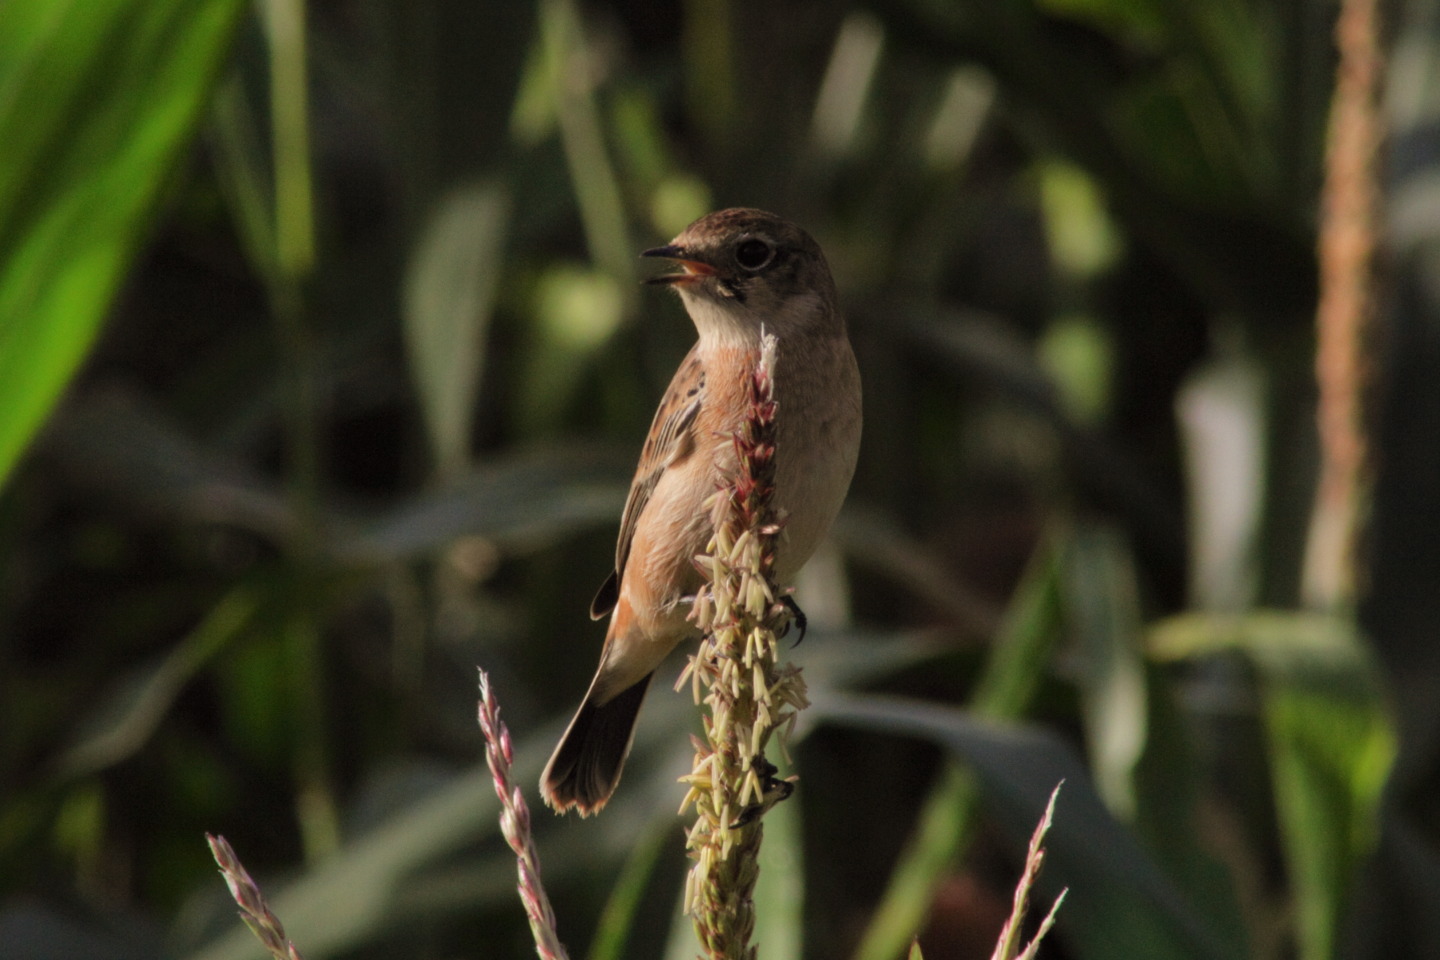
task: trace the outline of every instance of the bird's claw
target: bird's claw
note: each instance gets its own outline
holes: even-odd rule
[[[760,801],[746,807],[730,825],[730,829],[738,829],[754,822],[775,805],[787,799],[792,795],[798,777],[779,779],[774,775],[779,771],[763,754],[752,759],[752,767],[760,774],[762,781],[762,795]]]
[[[798,629],[799,634],[795,643],[797,647],[804,640],[808,626],[808,619],[791,594],[786,594],[781,598],[780,603],[790,614],[793,622]],[[789,634],[790,627],[788,622],[780,634],[781,638]]]

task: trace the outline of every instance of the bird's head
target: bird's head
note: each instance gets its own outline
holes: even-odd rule
[[[739,335],[753,337],[762,325],[783,338],[787,332],[822,332],[831,324],[837,333],[843,329],[836,306],[835,286],[825,259],[817,243],[803,229],[771,213],[749,208],[732,208],[705,215],[681,232],[670,244],[644,251],[641,256],[666,258],[677,264],[679,271],[653,277],[647,283],[668,285],[679,293],[702,337]]]

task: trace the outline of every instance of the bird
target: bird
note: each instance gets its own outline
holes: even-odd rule
[[[646,281],[676,291],[699,335],[663,395],[647,435],[621,517],[614,568],[591,603],[591,619],[610,617],[598,668],[584,698],[541,776],[541,796],[558,814],[574,809],[584,816],[600,812],[616,790],[632,742],[636,720],[654,672],[677,645],[700,635],[686,613],[702,579],[694,564],[712,534],[706,502],[736,465],[731,438],[748,415],[748,382],[759,358],[763,334],[773,335],[779,344],[773,379],[777,411],[773,505],[783,520],[772,569],[778,584],[789,584],[826,535],[847,494],[858,457],[862,424],[860,373],[837,301],[836,285],[820,247],[804,229],[774,214],[746,207],[707,213],[665,245],[646,250],[640,256],[669,260],[679,268]]]

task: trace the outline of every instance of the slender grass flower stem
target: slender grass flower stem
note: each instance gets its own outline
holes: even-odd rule
[[[500,710],[486,673],[482,670],[479,676],[480,697],[478,718],[486,743],[486,758],[502,808],[501,817],[502,834],[517,857],[518,891],[527,914],[538,956],[543,960],[568,960],[568,954],[559,939],[556,918],[541,879],[539,857],[533,839],[529,811],[521,790],[512,780],[513,748],[508,728],[500,719]]]

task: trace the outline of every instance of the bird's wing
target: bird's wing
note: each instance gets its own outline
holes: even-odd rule
[[[705,400],[705,370],[699,358],[697,344],[681,364],[662,399],[650,428],[622,515],[621,526],[617,543],[615,568],[595,596],[590,609],[591,619],[599,619],[609,614],[618,602],[620,583],[624,573],[630,547],[638,521],[665,470],[689,456],[696,447],[693,428]]]

